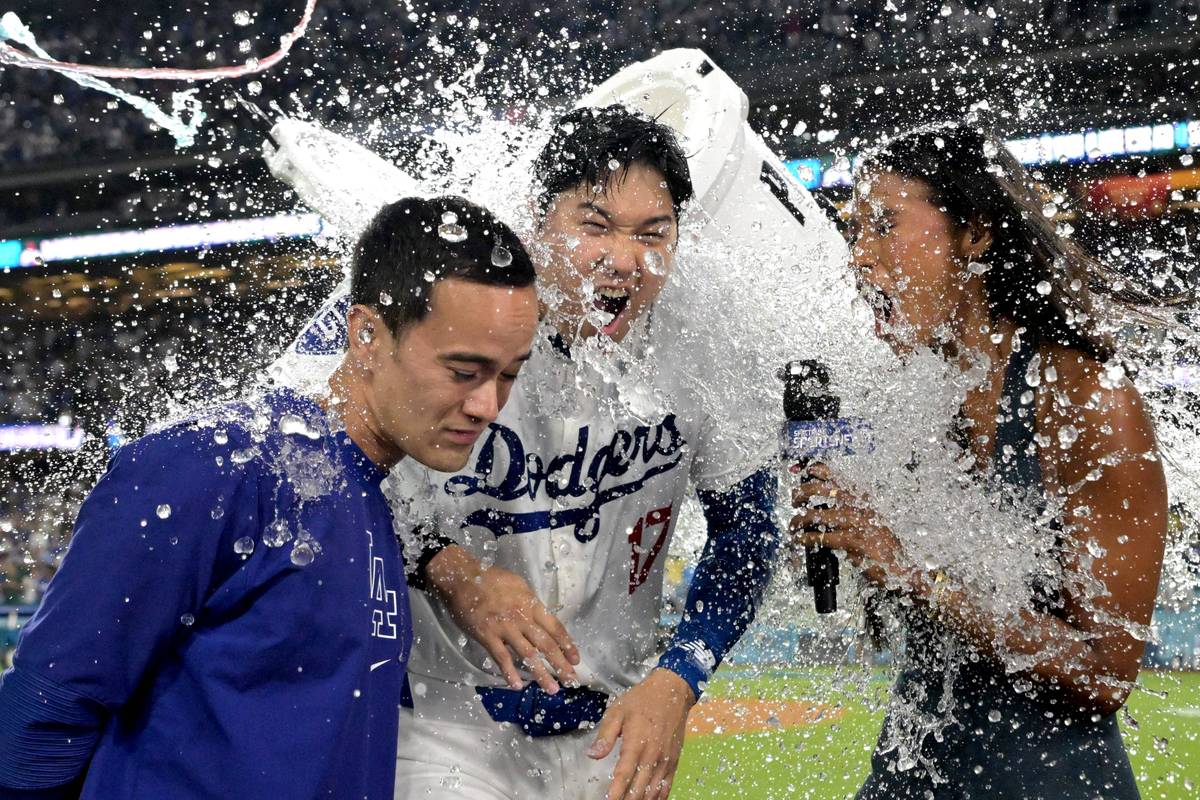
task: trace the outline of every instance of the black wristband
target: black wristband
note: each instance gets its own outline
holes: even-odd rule
[[[427,592],[432,588],[427,579],[426,570],[429,563],[448,546],[458,543],[437,531],[430,533],[425,531],[424,526],[418,526],[412,533],[422,543],[421,550],[413,570],[408,577],[408,583],[410,587]]]

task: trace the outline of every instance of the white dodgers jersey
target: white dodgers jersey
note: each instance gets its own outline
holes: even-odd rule
[[[547,347],[536,347],[499,418],[481,436],[463,473],[436,473],[407,458],[393,471],[391,492],[427,517],[431,506],[439,529],[483,560],[522,575],[548,609],[561,620],[580,650],[579,680],[590,688],[617,694],[640,681],[658,658],[656,645],[666,553],[690,484],[699,489],[723,489],[751,474],[757,466],[744,453],[719,442],[707,416],[683,408],[646,421],[616,410],[614,386]],[[414,638],[410,675],[478,686],[505,686],[505,682],[482,647],[462,633],[438,598],[411,589]],[[537,385],[573,386],[586,370],[589,385],[566,415],[551,411],[537,399]],[[416,522],[398,513],[401,524]]]

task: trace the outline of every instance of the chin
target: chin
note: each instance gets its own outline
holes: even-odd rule
[[[460,448],[432,447],[418,452],[410,451],[408,455],[423,465],[439,472],[455,473],[461,471],[468,463],[472,448],[468,447]]]

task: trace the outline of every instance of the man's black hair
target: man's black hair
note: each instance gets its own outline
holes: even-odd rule
[[[534,284],[535,270],[527,251],[514,232],[487,210],[459,197],[446,196],[429,199],[406,198],[387,205],[377,213],[355,246],[351,279],[351,302],[375,308],[393,334],[429,313],[429,297],[437,281],[452,278],[493,286],[521,288]]]
[[[552,135],[535,162],[534,173],[539,183],[537,202],[543,217],[556,196],[582,185],[606,187],[615,170],[609,164],[615,161],[617,176],[621,178],[633,163],[653,167],[662,174],[677,218],[683,205],[693,197],[693,188],[687,160],[672,130],[663,123],[619,105],[613,105],[601,108],[581,108],[570,111],[555,122]]]

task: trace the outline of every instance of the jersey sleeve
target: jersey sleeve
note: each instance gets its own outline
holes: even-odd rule
[[[774,473],[764,468],[722,492],[700,491],[699,495],[708,527],[708,538],[688,591],[683,618],[668,648],[657,665],[675,672],[685,679],[698,697],[713,672],[752,621],[771,576],[780,540],[780,532],[775,516],[777,481]]]
[[[210,434],[169,429],[122,448],[80,509],[69,549],[39,608],[22,633],[11,668],[0,680],[0,788],[28,791],[72,784],[81,775],[109,718],[130,699],[154,665],[201,615],[206,595],[222,568],[234,570],[233,531],[255,523],[259,500],[255,482],[246,480],[246,465],[218,464]]]

